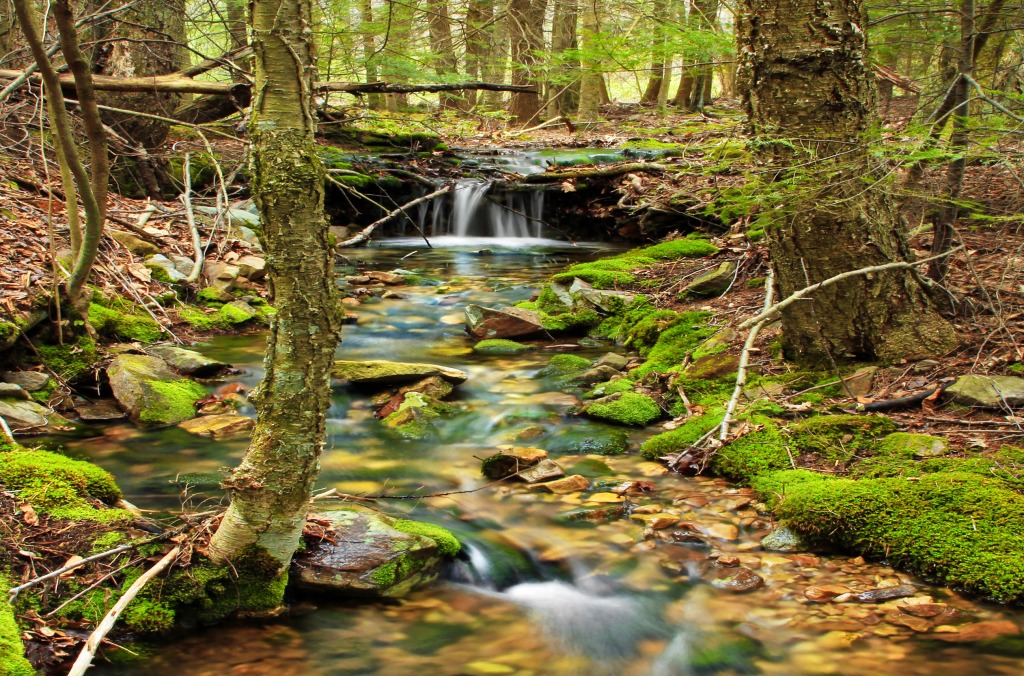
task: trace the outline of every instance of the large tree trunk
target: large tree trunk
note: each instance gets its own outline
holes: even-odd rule
[[[513,70],[511,81],[513,85],[533,85],[540,91],[538,74],[534,71],[538,58],[536,53],[544,49],[543,28],[546,6],[546,0],[510,0],[508,13],[511,42],[511,54]],[[513,124],[520,126],[526,126],[536,121],[541,112],[541,99],[539,93],[516,93],[511,97],[510,112]]]
[[[250,7],[256,66],[251,128],[253,181],[252,188],[260,213],[271,287],[277,312],[272,321],[265,360],[266,374],[252,396],[259,416],[246,457],[226,482],[232,501],[208,549],[214,561],[258,560],[269,581],[285,573],[300,537],[326,434],[326,411],[330,404],[330,368],[340,337],[342,316],[333,274],[333,259],[323,212],[324,170],[316,151],[313,92],[314,70],[310,0],[252,0]]]
[[[582,9],[582,43],[588,56],[582,65],[583,67],[578,118],[584,121],[592,121],[600,118],[600,109],[603,83],[602,64],[592,55],[600,41],[600,21],[598,11],[598,0],[583,0]]]
[[[571,116],[578,107],[580,84],[580,62],[574,57],[570,59],[565,53],[578,50],[577,26],[579,14],[578,7],[578,0],[555,0],[553,18],[551,53],[559,57],[558,73],[552,79],[550,85],[552,92],[550,96],[548,114],[552,117],[558,115]]]
[[[447,76],[452,76],[458,73],[458,61],[453,44],[450,19],[447,0],[427,0],[426,8],[429,31],[429,39],[435,72],[443,82]],[[460,97],[442,93],[439,97],[440,107],[448,109],[466,107],[460,104]]]
[[[766,232],[779,298],[839,273],[877,265],[910,260],[911,256],[890,199],[883,190],[876,189],[866,150],[875,107],[874,85],[866,65],[865,15],[860,0],[743,0],[739,50],[746,105],[760,160],[776,169],[774,190],[782,210]],[[903,268],[857,277],[816,292],[812,301],[792,304],[782,313],[784,346],[788,356],[806,360],[919,358],[943,353],[957,344],[951,327],[933,307],[917,273]]]

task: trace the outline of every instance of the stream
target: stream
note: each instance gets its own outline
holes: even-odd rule
[[[439,439],[400,442],[376,420],[367,394],[336,385],[318,487],[356,495],[439,496],[377,501],[389,514],[439,523],[460,536],[466,553],[437,584],[393,602],[357,602],[323,597],[294,599],[290,612],[275,620],[222,625],[143,647],[144,661],[123,665],[99,664],[96,673],[161,675],[328,674],[622,674],[841,674],[845,675],[1020,674],[1024,665],[1024,643],[1018,637],[983,643],[944,643],[891,619],[896,603],[811,603],[803,594],[812,585],[843,585],[856,591],[909,583],[934,599],[964,612],[966,621],[1010,620],[1024,627],[1023,614],[980,602],[862,559],[762,551],[759,542],[772,525],[750,508],[749,491],[712,478],[673,475],[638,454],[639,444],[656,429],[631,431],[631,453],[614,457],[563,452],[612,429],[565,414],[576,399],[536,373],[560,350],[596,359],[616,346],[582,339],[511,356],[477,356],[464,330],[464,305],[500,306],[531,297],[540,281],[569,264],[616,251],[610,245],[541,239],[542,193],[510,198],[524,200],[505,210],[485,202],[479,179],[465,179],[448,201],[417,213],[421,228],[432,221],[432,250],[415,234],[344,252],[356,266],[387,271],[401,269],[442,281],[436,286],[398,287],[400,297],[367,301],[356,308],[359,323],[346,327],[338,358],[431,362],[467,370],[471,377],[451,396],[468,411],[439,422]],[[205,511],[224,500],[217,484],[245,452],[246,439],[210,440],[173,428],[151,430],[118,423],[104,427],[100,436],[64,442],[69,453],[85,456],[115,474],[129,501],[150,509]],[[521,443],[547,449],[568,474],[582,474],[592,485],[582,493],[555,495],[516,484],[487,485],[479,463],[528,427],[536,437]],[[242,370],[230,379],[251,387],[261,379],[264,334],[218,337],[195,349]],[[645,539],[641,513],[672,513],[711,536],[712,549],[672,542],[668,536]],[[610,489],[628,481],[650,482],[653,491],[632,497],[635,515],[596,522],[572,519],[574,513],[620,501]],[[762,588],[737,594],[709,584],[722,570],[708,555],[731,557],[765,579]],[[545,164],[535,159],[508,167],[523,174]]]

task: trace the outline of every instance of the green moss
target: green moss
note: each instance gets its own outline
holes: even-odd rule
[[[641,445],[641,455],[651,460],[656,460],[663,456],[682,451],[698,441],[706,434],[720,424],[724,417],[724,411],[720,410],[691,418],[678,428],[658,434],[650,438]]]
[[[145,424],[166,424],[170,421],[189,419],[195,416],[195,402],[207,395],[206,389],[199,383],[186,379],[171,381],[149,381],[147,384],[157,395],[148,406],[139,412],[139,421]]]
[[[146,343],[152,343],[161,339],[164,334],[162,327],[148,315],[136,315],[128,314],[93,303],[89,305],[88,315],[89,323],[99,334],[122,340],[136,341]]]
[[[398,565],[397,560],[392,560],[386,562],[374,570],[371,574],[371,578],[379,587],[386,588],[392,586],[395,582]]]
[[[21,332],[17,325],[11,322],[4,321],[0,321],[0,343],[5,344],[11,342],[13,338]]]
[[[178,317],[195,329],[202,332],[209,331],[218,328],[223,328],[219,321],[220,317],[216,314],[208,314],[196,308],[184,306],[178,309]]]
[[[479,342],[473,347],[473,351],[482,354],[496,354],[500,355],[509,354],[516,354],[534,349],[533,347],[515,341],[504,339],[487,339]]]
[[[5,596],[0,602],[0,672],[6,676],[35,676],[35,671],[25,656],[24,646],[21,639],[21,634],[12,608]],[[11,586],[7,579],[0,575],[0,582],[5,590]]]
[[[43,388],[31,393],[32,399],[39,403],[46,405],[49,404],[50,400],[53,395],[59,388],[59,384],[55,379],[51,378]]]
[[[605,400],[597,400],[585,406],[585,412],[587,416],[620,424],[635,426],[643,426],[661,417],[662,411],[656,402],[648,396],[633,392],[625,392],[617,395],[612,395]]]
[[[105,533],[96,538],[93,542],[89,553],[93,554],[105,552],[127,542],[128,538],[125,534],[119,531],[113,530]]]
[[[601,317],[596,311],[587,309],[573,311],[552,315],[540,311],[541,323],[545,330],[550,332],[584,334],[601,324]]]
[[[74,342],[68,342],[63,345],[49,345],[41,344],[36,346],[42,364],[65,380],[72,382],[89,372],[102,356],[95,342],[86,335],[78,337]]]
[[[219,308],[220,304],[231,302],[235,297],[228,292],[215,287],[205,287],[196,294],[197,300],[206,304],[216,304]]]
[[[591,364],[590,360],[584,358],[576,355],[568,354],[559,354],[552,357],[547,366],[537,373],[537,377],[563,377],[577,374],[590,368]]]
[[[112,476],[104,470],[87,462],[73,459],[48,451],[19,449],[0,454],[0,482],[8,490],[17,491],[20,498],[32,504],[36,511],[63,519],[107,522],[132,518],[128,511],[117,509],[99,509],[93,506],[91,499],[99,499],[111,505],[122,496]]]
[[[796,452],[813,454],[832,461],[847,462],[860,450],[868,448],[874,444],[874,439],[896,431],[896,425],[892,420],[884,416],[868,416],[849,414],[826,416],[816,416],[800,422],[790,427],[791,443]]]
[[[692,237],[667,241],[631,252],[634,256],[650,258],[657,261],[668,260],[674,260],[682,258],[695,258],[713,255],[717,253],[718,249],[704,238]]]
[[[765,286],[767,279],[766,277],[755,277],[757,278],[752,278],[747,281],[747,287],[753,289],[757,288],[761,288]]]
[[[716,474],[744,482],[749,482],[759,475],[772,470],[778,470],[791,467],[790,457],[787,451],[787,441],[777,423],[770,419],[754,416],[748,422],[762,427],[735,439],[718,450],[713,457],[711,464],[712,471]]]
[[[165,633],[173,629],[175,618],[175,611],[166,604],[153,601],[149,599],[137,599],[133,600],[125,611],[123,616],[126,626],[133,631],[146,634]]]
[[[590,391],[584,395],[584,398],[593,399],[618,393],[632,391],[636,383],[631,378],[618,378],[618,379],[605,382],[597,385]]]
[[[834,542],[853,552],[881,559],[951,586],[963,588],[1004,603],[1024,600],[1024,518],[1024,497],[995,479],[967,473],[928,474],[913,481],[898,478],[805,480],[791,483],[782,497],[777,500],[776,513],[788,525],[809,537]]]
[[[254,314],[234,305],[228,304],[221,307],[217,313],[217,324],[224,326],[234,326],[246,323],[256,318],[259,314]]]
[[[461,549],[461,545],[456,536],[446,529],[438,525],[424,522],[402,519],[396,519],[392,525],[394,529],[406,533],[424,536],[434,540],[438,547],[438,551],[445,556],[455,556]]]

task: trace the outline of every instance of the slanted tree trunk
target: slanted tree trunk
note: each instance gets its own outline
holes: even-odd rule
[[[745,102],[760,161],[775,168],[776,205],[784,207],[766,232],[779,298],[841,272],[912,259],[893,205],[884,191],[876,188],[866,149],[875,109],[875,88],[866,64],[866,16],[860,0],[743,0],[739,46]],[[812,301],[792,304],[782,313],[784,349],[788,357],[806,360],[916,358],[943,353],[957,344],[951,326],[934,309],[919,275],[904,269],[857,277],[816,292]]]
[[[251,129],[253,182],[252,189],[260,214],[270,282],[277,312],[272,321],[265,360],[266,374],[252,396],[259,417],[246,457],[226,482],[232,501],[208,549],[212,560],[219,562],[260,562],[246,570],[260,569],[268,585],[283,576],[298,545],[326,434],[326,411],[330,404],[330,368],[341,333],[341,309],[333,274],[333,259],[324,218],[324,170],[313,141],[316,125],[313,96],[314,67],[310,0],[252,0],[250,6],[256,69]]]
[[[533,85],[540,91],[539,77],[535,70],[538,58],[536,53],[544,48],[543,26],[547,0],[510,0],[508,13],[511,41],[512,75],[511,82],[515,85]],[[509,110],[514,125],[525,126],[535,122],[541,113],[541,98],[539,93],[514,93],[511,98]]]

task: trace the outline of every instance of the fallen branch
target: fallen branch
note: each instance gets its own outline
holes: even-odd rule
[[[773,306],[766,309],[754,317],[748,319],[739,325],[739,329],[747,329],[758,323],[767,319],[797,301],[816,291],[853,277],[864,275],[887,270],[914,268],[919,265],[947,256],[965,248],[963,244],[940,254],[916,261],[904,261],[872,266],[845,272],[799,290]]]
[[[184,186],[181,199],[185,209],[186,220],[190,228],[194,253],[194,265],[184,282],[188,284],[194,283],[198,280],[203,268],[204,258],[203,250],[192,204],[191,195],[190,154],[186,152],[183,162],[183,178]]]
[[[413,200],[399,207],[366,227],[356,235],[338,244],[336,248],[348,248],[368,241],[370,237],[376,228],[393,220],[399,216],[403,215],[407,215],[405,210],[417,206],[422,203],[433,200],[439,196],[450,192],[452,186],[444,186],[442,188]]]
[[[91,665],[93,658],[103,639],[113,627],[122,612],[150,580],[174,562],[182,550],[180,546],[176,546],[157,563],[139,577],[122,595],[89,637],[74,664],[69,672],[68,676],[82,676]]]
[[[854,410],[866,412],[875,412],[891,410],[919,404],[943,388],[939,387],[926,390],[909,395],[893,399],[876,401],[865,404],[857,404]]]
[[[735,386],[732,395],[729,400],[719,430],[719,440],[723,442],[727,439],[731,418],[734,413],[746,381],[750,353],[758,334],[767,321],[767,316],[753,325],[745,341],[741,352]],[[771,308],[774,296],[774,274],[770,268],[765,285],[766,291],[763,308]]]
[[[665,172],[670,170],[669,166],[653,163],[634,162],[587,169],[576,169],[552,172],[546,172],[524,176],[519,182],[531,184],[540,183],[557,182],[569,179],[613,177],[634,172]]]
[[[82,559],[46,574],[33,579],[23,584],[8,590],[9,598],[11,602],[23,590],[91,562],[97,560],[111,556],[134,548],[144,543],[129,543]]]

